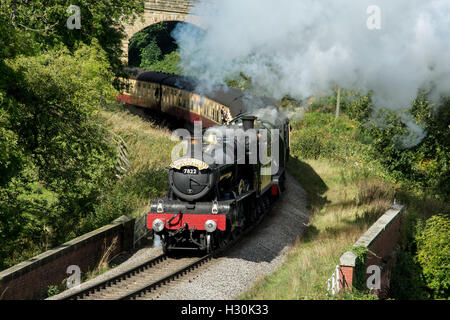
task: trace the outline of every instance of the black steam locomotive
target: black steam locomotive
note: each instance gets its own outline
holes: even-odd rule
[[[186,141],[188,151],[185,156],[173,162],[169,167],[169,180],[170,190],[167,197],[152,201],[150,211],[147,215],[147,228],[152,230],[161,237],[164,251],[168,251],[185,249],[210,251],[226,245],[234,236],[260,220],[270,207],[284,187],[286,164],[289,157],[289,120],[275,107],[267,107],[273,105],[273,101],[257,97],[235,88],[226,88],[219,86],[205,89],[197,80],[189,77],[147,71],[125,80],[126,88],[117,99],[129,104],[156,110],[190,122],[201,121],[203,126],[207,128],[200,136]]]
[[[165,251],[180,250],[204,250],[209,251],[225,246],[235,236],[261,219],[284,188],[286,165],[289,155],[289,122],[275,109],[261,109],[255,112],[244,113],[234,119],[227,125],[210,127],[204,131],[202,137],[195,137],[188,141],[187,155],[173,162],[169,168],[169,180],[170,190],[167,197],[152,202],[150,211],[147,215],[147,227],[160,236]]]

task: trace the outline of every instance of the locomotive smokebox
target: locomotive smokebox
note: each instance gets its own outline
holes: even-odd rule
[[[249,130],[250,129],[254,129],[254,123],[257,117],[249,115],[247,116],[243,116],[242,119],[243,127],[245,131]]]

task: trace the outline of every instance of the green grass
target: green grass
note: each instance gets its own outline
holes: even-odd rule
[[[244,299],[374,299],[374,296],[364,292],[345,292],[333,298],[327,291],[327,280],[332,275],[341,255],[390,207],[394,199],[407,206],[404,216],[400,246],[400,253],[413,245],[412,238],[417,219],[424,219],[436,213],[448,211],[448,205],[433,196],[408,189],[404,184],[394,183],[378,161],[371,145],[362,143],[358,134],[357,123],[344,115],[335,121],[333,115],[319,112],[310,112],[305,115],[303,121],[294,122],[291,138],[291,158],[287,169],[297,180],[308,193],[308,207],[311,217],[309,225],[303,236],[298,238],[288,255],[285,263],[272,274],[258,280],[254,286],[239,298]],[[420,285],[414,282],[417,278],[417,270],[397,270],[397,274],[410,274],[408,279],[402,279],[420,290]]]
[[[166,128],[160,126],[154,122],[145,118],[131,113],[125,109],[121,109],[113,112],[109,111],[103,111],[102,116],[106,121],[108,128],[113,132],[123,138],[127,145],[128,149],[128,159],[131,164],[126,174],[111,188],[112,196],[107,195],[100,205],[104,207],[104,211],[114,210],[115,205],[122,209],[121,213],[134,217],[142,216],[149,208],[150,200],[164,195],[168,189],[168,172],[166,168],[171,161],[171,152],[176,143],[170,139],[172,133]]]
[[[286,262],[274,273],[258,281],[255,286],[240,298],[249,299],[327,299],[332,297],[326,292],[326,281],[332,274],[341,254],[358,239],[361,234],[389,207],[392,201],[392,192],[385,192],[380,190],[391,190],[390,186],[375,178],[368,176],[367,172],[354,173],[355,168],[333,163],[328,160],[306,160],[302,162],[292,157],[288,170],[297,179],[308,193],[309,209],[312,217],[309,225],[302,238],[298,238],[296,243],[288,255]]]

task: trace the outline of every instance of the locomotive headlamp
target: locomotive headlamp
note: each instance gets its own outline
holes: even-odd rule
[[[155,219],[152,224],[152,227],[155,232],[161,232],[164,228],[164,224],[163,220],[159,219]]]
[[[207,220],[205,223],[205,230],[208,232],[214,232],[217,228],[217,223],[213,220]]]

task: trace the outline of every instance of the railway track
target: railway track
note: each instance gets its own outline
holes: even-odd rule
[[[227,250],[233,247],[247,234],[251,232],[256,226],[260,224],[264,217],[271,209],[272,205],[269,206],[254,225],[238,233],[233,235],[232,239],[228,240],[226,246],[202,257],[186,257],[170,258],[167,254],[162,254],[122,273],[86,288],[63,297],[59,300],[130,300],[143,298],[147,298],[157,290],[172,282],[183,280],[182,277],[197,269],[209,261],[214,257],[222,254]]]
[[[138,299],[171,282],[176,281],[188,273],[196,269],[210,260],[213,255],[207,255],[202,257],[176,258],[169,258],[167,255],[163,254],[145,262],[114,277],[72,294],[61,298],[63,300],[123,300]]]

